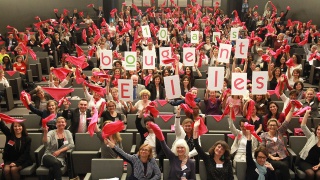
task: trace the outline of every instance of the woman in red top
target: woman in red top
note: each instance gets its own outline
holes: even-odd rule
[[[18,55],[17,57],[16,55],[16,61],[13,65],[13,69],[14,71],[18,71],[21,75],[25,75],[27,70],[27,57],[24,61],[24,57],[22,55]]]

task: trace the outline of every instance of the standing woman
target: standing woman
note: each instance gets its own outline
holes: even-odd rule
[[[301,123],[301,127],[307,139],[306,145],[304,147],[299,154],[300,156],[299,167],[305,172],[307,177],[305,178],[308,180],[315,180],[320,179],[320,164],[319,160],[320,156],[320,123],[315,129],[314,135],[311,131],[310,131],[306,125],[306,123],[310,114],[311,110],[307,110],[305,114]]]
[[[74,144],[73,138],[71,133],[69,130],[65,130],[66,124],[66,119],[63,117],[58,117],[57,119],[56,126],[56,130],[51,130],[53,131],[48,132],[48,128],[44,128],[43,131],[43,140],[42,140],[44,144],[46,149],[44,154],[42,158],[42,162],[41,164],[50,169],[49,173],[50,179],[61,180],[62,180],[62,173],[60,168],[64,166],[66,166],[65,157],[66,157],[66,153],[69,149],[73,149],[75,147]]]
[[[267,126],[269,131],[261,134],[262,143],[260,144],[265,147],[267,147],[266,148],[268,152],[268,162],[270,162],[276,171],[276,176],[277,174],[278,179],[284,179],[288,180],[290,179],[289,168],[289,159],[288,154],[284,140],[283,134],[287,131],[289,123],[290,123],[292,116],[295,107],[293,103],[291,103],[291,109],[287,116],[286,116],[285,120],[279,128],[278,124],[278,120],[274,118],[269,119],[267,123]]]
[[[233,176],[232,165],[230,161],[230,149],[228,145],[225,141],[217,141],[209,150],[209,155],[206,154],[200,146],[198,140],[199,135],[198,133],[200,124],[199,120],[195,122],[194,126],[194,130],[193,134],[194,142],[195,147],[201,159],[203,159],[206,168],[207,178],[207,179],[232,180],[235,178]]]
[[[16,180],[20,179],[20,170],[32,164],[30,154],[31,138],[29,137],[25,127],[24,123],[20,122],[16,122],[12,123],[10,130],[4,123],[0,118],[0,130],[5,134],[6,138],[5,145],[3,153],[4,167],[3,166],[4,175],[5,179],[9,180],[14,179],[12,180]]]

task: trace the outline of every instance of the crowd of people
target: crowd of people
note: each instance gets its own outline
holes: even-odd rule
[[[7,27],[10,32],[7,37],[1,37],[5,42],[5,47],[1,48],[0,59],[2,66],[0,73],[0,83],[9,86],[3,71],[18,71],[25,81],[29,55],[33,57],[32,50],[41,47],[47,52],[52,67],[49,73],[48,86],[52,88],[63,88],[73,83],[82,84],[85,99],[80,98],[76,109],[70,108],[69,96],[58,100],[39,86],[28,94],[22,96],[28,109],[42,118],[39,124],[43,131],[43,140],[46,150],[41,163],[50,169],[50,179],[62,179],[61,167],[66,165],[64,158],[67,150],[74,148],[75,133],[88,133],[90,121],[86,120],[99,114],[99,119],[94,130],[101,142],[101,158],[122,158],[131,164],[133,170],[128,179],[160,179],[163,166],[163,159],[169,159],[170,163],[169,179],[196,179],[197,168],[199,164],[199,159],[203,159],[206,169],[207,179],[234,179],[232,168],[240,161],[247,162],[246,179],[291,179],[289,172],[290,162],[286,141],[288,126],[293,116],[298,114],[302,116],[301,128],[308,141],[301,151],[298,166],[306,175],[306,179],[320,179],[320,125],[316,125],[313,133],[306,125],[306,121],[319,117],[318,107],[319,103],[317,92],[314,88],[305,88],[303,72],[320,61],[320,45],[318,28],[310,22],[303,22],[287,19],[290,14],[290,6],[280,12],[271,1],[267,2],[263,15],[257,12],[257,6],[253,7],[244,0],[241,12],[234,11],[229,17],[216,3],[214,7],[202,7],[192,0],[186,8],[181,8],[172,1],[173,8],[167,8],[165,3],[158,8],[151,6],[143,13],[136,5],[127,6],[124,2],[121,10],[113,9],[110,13],[111,21],[107,24],[102,7],[96,8],[90,3],[97,16],[95,21],[75,8],[70,15],[66,9],[58,16],[58,10],[54,8],[55,20],[43,21],[37,17],[33,28],[28,28],[22,34],[14,27]],[[10,130],[0,119],[0,129],[7,137],[3,155],[4,162],[3,175],[6,179],[20,179],[19,171],[31,163],[30,152],[31,139],[23,122],[13,122]],[[103,137],[103,128],[111,123],[119,121],[127,122],[127,114],[136,114],[135,126],[141,137],[137,154],[131,155],[123,150],[121,135],[117,132],[107,138]],[[216,141],[209,150],[201,148],[201,135],[206,133],[205,120],[208,115],[228,117],[229,129],[235,137],[234,142],[231,147],[224,141]],[[177,140],[169,148],[160,127],[155,124],[156,113],[146,115],[155,102],[161,100],[174,106],[175,120],[174,127]],[[230,40],[230,30],[235,27],[239,28],[239,39],[250,39],[247,59],[236,59],[233,52],[229,63],[221,63],[218,59],[219,45],[224,44],[235,45],[235,41]],[[206,79],[209,66],[224,67],[224,80],[223,87],[219,92],[205,88],[204,94],[198,94],[200,87],[195,87],[197,79]],[[158,58],[160,47],[170,47],[172,61],[164,66],[157,57],[155,69],[143,69],[143,50],[153,51]],[[251,95],[253,71],[268,71],[268,94]],[[230,84],[232,73],[246,73],[248,81],[247,94],[233,96]],[[167,99],[164,77],[179,75],[181,96],[175,99]],[[133,83],[132,92],[133,101],[125,101],[119,98],[118,79],[131,79]],[[107,70],[100,68],[101,50],[112,50],[113,58],[113,69]],[[126,51],[137,51],[136,70],[126,70],[123,64],[123,58]],[[194,66],[184,66],[183,55],[183,47],[196,47],[196,60]],[[159,40],[159,28],[167,28],[168,32],[167,40]],[[141,26],[149,25],[152,37],[143,37]],[[199,31],[199,43],[191,43],[191,31]],[[282,110],[277,102],[271,100],[272,94],[276,94],[284,104]],[[305,55],[290,52],[290,48],[304,48]],[[234,124],[234,116],[243,117],[239,122],[239,130]],[[185,112],[187,119],[180,120],[181,109]],[[92,70],[92,76],[87,76],[83,71]],[[220,37],[212,38],[214,32],[220,32]],[[55,55],[59,62],[58,68],[53,61]],[[68,119],[71,123],[70,129],[65,129]],[[302,65],[302,59],[306,59],[306,65]],[[92,62],[92,58],[97,58],[97,63]],[[201,111],[201,102],[206,107]],[[160,160],[158,165],[155,158]]]

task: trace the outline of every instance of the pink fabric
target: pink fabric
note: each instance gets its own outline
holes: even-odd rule
[[[64,80],[69,73],[73,71],[70,70],[65,68],[54,68],[52,71],[55,76],[61,81]]]
[[[175,115],[171,114],[162,115],[164,114],[158,116],[162,117],[160,118],[162,119],[166,122],[171,119],[171,118]]]
[[[191,109],[187,104],[181,103],[183,104],[180,104],[181,109],[182,109],[187,113],[193,114],[191,113],[193,113],[193,109]]]
[[[25,98],[25,95],[29,96],[28,97],[28,99],[32,99],[31,98],[30,94],[24,91],[22,91],[20,95],[20,99],[25,107],[28,109],[29,109],[29,106]]]
[[[152,122],[149,122],[149,126],[153,131],[155,134],[158,140],[159,139],[160,141],[164,141],[165,139],[161,130],[159,126],[156,124]]]
[[[86,118],[89,120],[91,120],[88,126],[88,131],[91,137],[94,135],[94,131],[96,127],[98,120],[99,116],[98,118],[98,111],[94,108],[96,107],[93,107],[93,111],[94,113],[91,118]]]
[[[211,116],[218,122],[220,122],[222,119],[222,115],[209,115]]]
[[[7,123],[22,122],[25,120],[17,119],[13,118],[5,114],[1,113],[0,112],[0,116],[1,120],[2,120]]]
[[[117,121],[106,124],[102,129],[102,135],[103,139],[104,139],[114,134],[123,130],[124,130],[125,127],[123,122],[119,120],[117,120]]]
[[[254,125],[248,124],[250,123],[245,122],[245,124],[244,125],[247,130],[249,130],[252,135],[260,142],[262,142],[262,138],[261,140],[260,136],[258,136],[254,129]]]
[[[163,106],[167,104],[168,102],[165,100],[157,100],[157,102],[161,105],[159,106]]]
[[[51,114],[47,117],[42,119],[42,127],[45,128],[46,128],[46,126],[47,122],[52,121],[56,116],[56,114],[52,113],[54,114]]]
[[[193,108],[196,107],[196,102],[194,101],[195,95],[190,92],[187,92],[185,96],[185,100],[186,104],[187,104],[191,107]]]
[[[56,88],[46,87],[42,87],[42,89],[46,91],[49,94],[56,100],[58,101],[62,98],[69,94],[70,93],[74,91],[74,89],[72,88]]]

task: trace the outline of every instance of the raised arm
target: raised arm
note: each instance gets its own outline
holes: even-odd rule
[[[104,141],[104,143],[115,151],[120,157],[126,161],[132,162],[134,160],[134,156],[132,155],[130,155],[125,152],[120,148],[113,143],[108,139],[106,138]]]
[[[306,125],[308,118],[310,115],[311,109],[306,111],[302,121],[301,123],[301,127],[307,139],[312,136],[312,133]]]
[[[180,117],[180,112],[181,110],[179,105],[177,108],[175,120],[174,126],[176,135],[176,138],[183,138],[185,137],[185,133],[183,128],[181,127],[180,122],[181,118]]]
[[[202,159],[208,158],[207,157],[208,155],[206,154],[200,146],[199,142],[199,138],[198,129],[199,131],[200,120],[199,120],[195,122],[194,125],[193,138],[194,146],[197,152]]]

